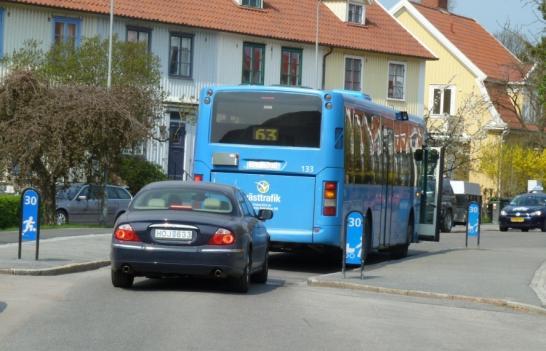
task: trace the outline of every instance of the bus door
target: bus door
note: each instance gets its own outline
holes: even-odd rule
[[[425,147],[423,150],[422,175],[421,196],[419,222],[417,226],[417,231],[419,240],[428,241],[439,241],[440,237],[440,221],[442,185],[443,162],[444,154],[443,148],[433,147]]]
[[[383,174],[383,188],[381,212],[382,213],[381,220],[382,231],[383,235],[380,239],[381,240],[380,245],[388,246],[390,244],[391,236],[392,204],[393,197],[394,163],[394,121],[389,119],[383,118],[382,138],[383,146],[382,154]]]

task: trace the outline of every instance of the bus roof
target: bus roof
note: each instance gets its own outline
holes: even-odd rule
[[[201,91],[205,92],[209,89],[212,89],[216,91],[237,91],[241,92],[258,91],[294,93],[322,96],[325,94],[337,94],[341,95],[345,102],[361,106],[366,109],[375,113],[388,116],[393,119],[396,119],[396,113],[401,111],[380,104],[374,103],[369,95],[361,92],[336,89],[330,90],[319,90],[311,88],[301,87],[274,86],[252,85],[239,85],[237,86],[222,86],[210,88],[205,88]],[[408,114],[409,121],[420,125],[424,125],[424,119],[418,116]]]

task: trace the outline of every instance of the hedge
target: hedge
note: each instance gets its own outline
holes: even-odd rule
[[[0,229],[11,227],[16,227],[18,226],[20,210],[20,195],[0,195]]]

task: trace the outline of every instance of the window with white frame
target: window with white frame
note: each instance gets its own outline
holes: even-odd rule
[[[396,63],[391,62],[389,65],[388,88],[388,98],[390,99],[405,100],[405,90],[406,68],[406,64],[402,63]]]
[[[363,24],[364,24],[365,13],[365,9],[364,4],[360,3],[350,2],[348,4],[348,12],[347,21],[352,23]]]
[[[346,90],[361,91],[362,87],[361,85],[362,69],[362,59],[353,57],[345,57],[345,82],[344,86]]]
[[[439,116],[448,115],[452,115],[456,112],[455,105],[455,86],[437,85],[432,85],[430,88],[430,97],[431,115]]]

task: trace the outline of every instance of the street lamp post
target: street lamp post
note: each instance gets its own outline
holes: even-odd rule
[[[110,0],[110,15],[109,38],[108,58],[107,79],[107,88],[109,92],[111,90],[112,80],[112,69],[113,33],[114,6],[115,0]],[[104,168],[104,180],[102,192],[102,198],[101,203],[102,207],[101,210],[100,223],[105,225],[107,220],[108,198],[106,194],[106,185],[108,182],[108,167],[105,163]],[[102,127],[105,128],[105,126]]]
[[[109,39],[108,61],[107,89],[111,89],[112,79],[112,52],[113,30],[114,7],[115,0],[110,0],[110,18]]]

